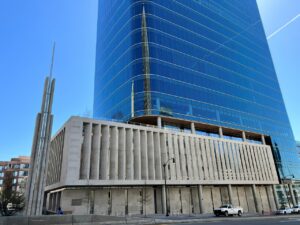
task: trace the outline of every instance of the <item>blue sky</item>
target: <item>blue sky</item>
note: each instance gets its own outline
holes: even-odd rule
[[[57,80],[53,110],[54,116],[54,123],[53,132],[60,128],[65,121],[72,115],[91,115],[92,111],[94,70],[97,14],[97,0],[0,0],[0,102],[1,106],[0,115],[0,160],[6,160],[19,155],[30,155],[36,113],[40,110],[44,78],[48,74],[51,56],[52,42],[56,40],[57,46],[54,69],[54,75]],[[300,140],[300,106],[299,101],[300,77],[300,17],[269,40],[269,44],[292,126],[296,139]],[[300,0],[258,0],[259,7],[267,36],[272,33],[300,13]]]

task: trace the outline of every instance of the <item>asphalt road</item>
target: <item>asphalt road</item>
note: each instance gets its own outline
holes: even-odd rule
[[[280,224],[285,225],[283,224],[294,225],[300,225],[300,216],[298,217],[280,216],[276,216],[278,217],[270,218],[248,219],[246,218],[226,218],[222,221],[218,220],[214,220],[212,219],[208,222],[187,223],[180,223],[178,224],[185,225],[234,225],[270,225],[268,224],[275,225]]]

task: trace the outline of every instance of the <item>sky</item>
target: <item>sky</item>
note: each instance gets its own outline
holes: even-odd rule
[[[91,116],[93,104],[93,87],[95,60],[97,14],[97,0],[0,0],[0,125],[0,162],[21,155],[30,155],[36,115],[40,109],[45,76],[49,74],[52,47],[54,40],[56,44],[56,50],[53,74],[57,81],[53,109],[54,118],[53,133],[57,131],[71,115]],[[268,40],[287,110],[294,133],[296,139],[300,140],[300,106],[299,102],[300,76],[300,16]],[[300,14],[300,0],[257,0],[267,37]]]

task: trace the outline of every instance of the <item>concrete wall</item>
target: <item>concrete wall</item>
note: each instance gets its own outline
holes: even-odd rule
[[[116,216],[124,216],[125,214],[125,190],[123,189],[117,190],[119,189],[112,189],[111,192],[111,204],[112,206],[111,215]]]
[[[199,214],[200,212],[199,194],[198,189],[197,187],[191,187],[192,195],[192,202],[193,208],[192,213],[195,214]]]
[[[245,212],[249,212],[249,207],[246,195],[245,188],[244,186],[240,186],[236,187],[237,189],[237,194],[239,202],[239,206],[241,206],[244,210]],[[252,196],[252,193],[251,194]]]
[[[168,203],[169,207],[168,207],[171,214],[176,215],[182,214],[181,197],[180,192],[180,188],[174,187],[172,188],[168,188]]]
[[[64,129],[58,134],[57,134],[56,138],[52,140],[50,147],[49,158],[49,162],[47,168],[47,181],[46,185],[59,182],[61,178],[62,161],[63,155],[64,142],[65,134],[65,129]]]
[[[220,189],[221,194],[220,197],[221,195],[221,200],[223,204],[230,203],[229,193],[228,192],[228,188],[225,186],[221,186]]]
[[[222,204],[221,191],[220,192],[221,188],[219,187],[214,187],[210,190],[212,191],[212,196],[211,194],[212,198],[213,208],[217,208],[218,207]]]
[[[240,203],[238,193],[238,187],[232,187],[232,204],[238,206],[240,206]]]
[[[155,214],[155,207],[154,192],[154,188],[148,187],[144,188],[143,189],[143,213],[144,215],[151,214]]]
[[[94,201],[94,213],[100,215],[107,215],[109,214],[110,204],[109,200],[110,190],[108,189],[98,189],[100,190],[95,190]]]
[[[130,201],[128,201],[128,214],[131,215],[136,215],[141,214],[143,208],[142,207],[142,189],[134,188],[130,189],[128,189],[128,199],[130,199]]]
[[[77,214],[89,214],[88,195],[88,190],[66,190],[62,192],[61,197],[60,205],[63,210],[68,213],[69,212],[76,215]]]
[[[248,208],[248,212],[253,213],[255,213],[257,210],[255,204],[254,194],[252,188],[250,186],[246,186],[245,188],[244,186],[245,193],[245,197],[247,204]],[[260,203],[258,202],[258,204],[262,204]]]
[[[203,209],[203,213],[212,213],[213,211],[212,197],[210,196],[212,196],[211,191],[212,191],[212,187],[210,186],[206,187],[203,187],[203,203],[204,207]]]
[[[213,208],[218,207],[222,204],[231,202],[244,208],[245,212],[268,211],[274,208],[274,198],[272,192],[265,187],[279,183],[270,146],[263,144],[256,144],[194,134],[190,134],[158,128],[95,120],[77,117],[72,117],[52,139],[49,167],[50,171],[47,177],[47,206],[49,210],[55,211],[58,206],[62,206],[63,210],[75,214],[124,215],[164,213],[163,208],[164,203],[162,190],[165,175],[168,193],[167,205],[171,214],[213,213]],[[171,159],[164,173],[163,164],[171,158],[175,158],[175,164]],[[256,185],[255,194],[252,185]],[[199,184],[203,187],[201,192]],[[202,191],[202,197],[198,197]]]
[[[129,215],[141,215],[162,214],[162,188],[158,187],[133,187],[107,188],[89,189],[65,190],[55,193],[51,193],[56,202],[56,208],[60,205],[65,212],[77,215],[88,214],[120,216]],[[186,214],[184,215],[199,214],[200,212],[199,192],[197,186],[192,186],[188,187],[184,186],[171,186],[167,188],[168,192],[168,206],[170,214],[175,215]],[[224,186],[203,186],[202,207],[203,213],[212,213],[214,208],[218,207],[223,204],[230,203],[229,196],[228,187]],[[256,213],[255,197],[251,186],[232,186],[232,194],[233,204],[237,206],[241,206],[245,212]],[[272,190],[270,186],[256,186],[258,210],[268,212],[276,210],[273,192],[268,190]],[[47,206],[50,211],[50,198]],[[57,195],[59,197],[59,203]]]
[[[235,141],[221,138],[197,135],[157,128],[94,120],[77,117],[72,117],[52,140],[49,163],[49,172],[47,178],[47,185],[46,190],[52,190],[54,186],[85,185],[104,186],[142,184],[155,185],[164,183],[164,176],[163,165],[169,158],[174,157],[176,162],[170,162],[168,167],[166,167],[167,183],[173,185],[181,185],[206,184],[210,185],[221,184],[278,184],[278,179],[270,146],[266,145]]]

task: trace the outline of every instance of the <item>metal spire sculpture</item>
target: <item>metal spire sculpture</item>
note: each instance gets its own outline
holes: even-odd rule
[[[145,115],[149,115],[151,112],[151,97],[150,78],[150,65],[149,46],[148,39],[147,28],[146,15],[144,6],[143,5],[142,18],[142,44],[142,49],[143,63],[144,83],[144,93],[145,91],[144,100],[144,109]]]
[[[49,152],[51,135],[53,119],[52,110],[52,106],[54,94],[55,80],[52,76],[54,61],[55,47],[55,43],[54,43],[52,55],[52,59],[50,67],[50,73],[45,80],[41,112],[37,114],[32,148],[30,168],[29,175],[26,187],[26,202],[25,215],[42,215],[43,210],[45,202],[44,192],[47,166],[48,152]]]
[[[131,118],[134,118],[135,114],[134,101],[135,100],[134,97],[135,99],[134,92],[134,80],[132,80],[131,96]]]

